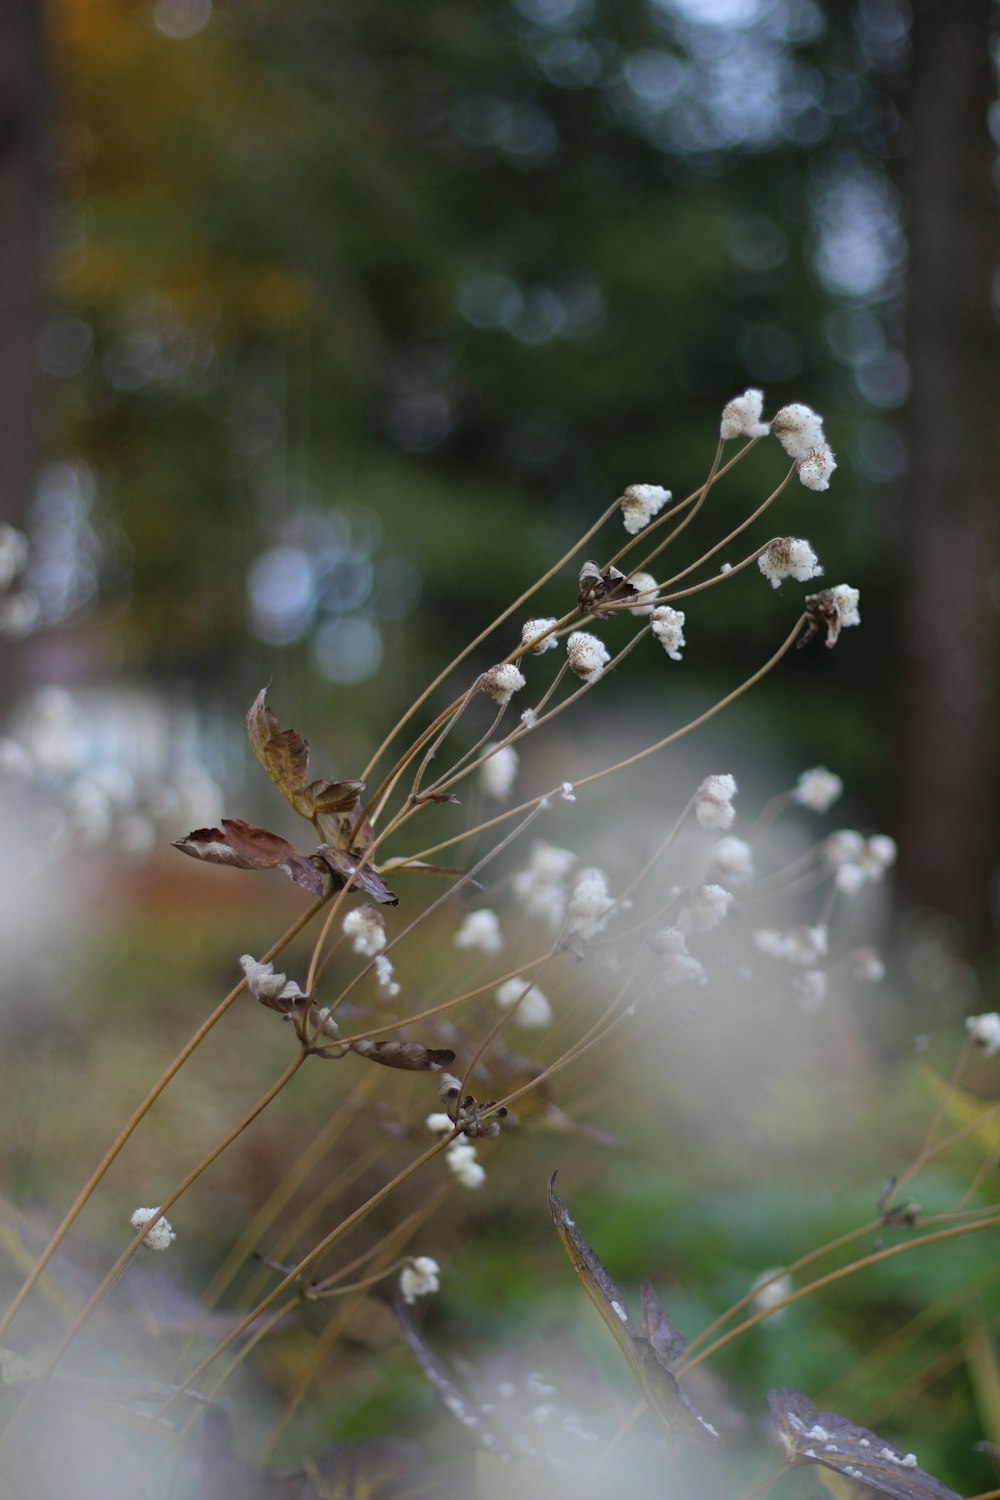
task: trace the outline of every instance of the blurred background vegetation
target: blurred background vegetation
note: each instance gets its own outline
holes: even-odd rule
[[[246,768],[240,717],[269,678],[283,719],[310,735],[329,773],[351,775],[436,669],[633,481],[688,491],[704,478],[724,401],[750,384],[821,410],[840,465],[829,493],[786,496],[780,526],[813,541],[830,581],[860,586],[864,629],[833,653],[804,652],[729,714],[711,743],[739,775],[735,747],[752,746],[772,791],[805,765],[825,762],[848,782],[847,819],[900,837],[899,988],[921,1026],[983,1008],[996,920],[997,516],[993,5],[913,0],[437,0],[432,8],[393,0],[11,0],[0,18],[0,518],[28,532],[31,555],[0,616],[0,683],[19,742],[42,748],[51,778],[88,778],[69,812],[98,851],[114,832],[143,857],[217,810],[255,814],[232,799]],[[38,1015],[18,1019],[22,1041],[53,1064],[53,1098],[82,1065],[116,1120],[128,1109],[140,1071],[226,988],[234,952],[258,949],[276,906],[172,867],[170,851],[123,878],[116,857],[104,867],[115,912],[74,900],[65,932],[83,951],[81,1019],[53,1041],[51,972],[31,970]],[[654,1271],[641,1225],[669,1221],[714,1288],[687,1287],[692,1327],[772,1260],[770,1222],[807,1239],[815,1227],[782,1199],[784,1160],[735,1166],[726,1151],[654,1183],[654,1149],[629,1122],[635,1165],[605,1211],[601,1251],[625,1280]],[[754,670],[789,626],[788,600],[761,587],[692,612],[683,691],[701,706]],[[802,1308],[797,1349],[825,1353],[830,1381],[887,1318],[884,1288],[867,1304],[837,1303],[821,1329]],[[509,1307],[527,1274],[498,1230],[525,1180],[543,1181],[552,1156],[541,1150],[537,1172],[520,1159],[485,1220],[478,1269]],[[6,1184],[20,1196],[58,1195],[67,1124],[58,1111],[15,1141]],[[858,1081],[855,1116],[824,1103],[851,1139],[865,1184],[881,1172],[864,1141],[878,1087],[847,1041],[836,1055]],[[144,1033],[133,1054],[92,1034],[108,991],[142,993]],[[382,1392],[374,1363],[370,1393],[335,1420],[313,1413],[318,1434],[364,1433],[417,1397]],[[656,712],[663,662],[652,658],[606,684],[614,711]],[[701,525],[714,540],[774,472],[757,454]],[[825,1233],[854,1220],[859,1194],[831,1157],[829,1194],[808,1200]],[[928,1399],[923,1425],[969,1440],[966,1387]],[[712,1216],[691,1209],[692,1193],[725,1191],[726,1266],[712,1261]],[[484,1303],[468,1279],[445,1306],[448,1337],[458,1342],[470,1302]],[[938,1292],[900,1276],[892,1285],[900,1320]],[[253,1168],[267,1184],[281,1176],[274,1140]],[[734,1173],[771,1181],[765,1198],[740,1196]],[[96,1157],[107,1132],[100,1116],[82,1127]],[[956,1483],[947,1454],[920,1455]],[[920,1108],[904,1094],[900,1139]]]

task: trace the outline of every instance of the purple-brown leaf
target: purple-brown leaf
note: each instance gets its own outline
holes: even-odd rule
[[[350,881],[353,887],[364,892],[377,904],[398,905],[398,899],[388,888],[378,874],[367,865],[361,868],[361,859],[356,855],[340,849],[335,849],[323,844],[316,852],[315,859],[318,866],[329,871],[338,885],[343,886]]]
[[[174,847],[191,856],[207,862],[251,870],[281,869],[292,881],[317,898],[324,894],[324,876],[311,859],[294,848],[287,840],[267,830],[238,819],[222,819],[222,826],[195,830],[185,837],[174,841]]]
[[[360,1040],[350,1044],[350,1049],[359,1055],[384,1066],[410,1071],[440,1071],[454,1062],[455,1052],[449,1049],[431,1049],[414,1042]]]
[[[247,713],[247,734],[252,750],[271,781],[299,814],[310,820],[319,815],[336,815],[358,810],[358,795],[365,785],[364,781],[350,780],[333,782],[321,779],[307,783],[309,768],[309,745],[296,731],[282,728],[276,716],[265,702],[267,690],[263,688]]]

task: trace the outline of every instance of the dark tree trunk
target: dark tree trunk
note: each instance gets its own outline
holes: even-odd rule
[[[957,920],[966,952],[982,952],[989,937],[991,865],[995,852],[997,763],[996,712],[998,613],[990,591],[996,584],[1000,495],[997,443],[1000,343],[991,303],[998,248],[994,171],[996,153],[986,122],[995,87],[990,52],[993,0],[914,0],[913,58],[904,113],[913,137],[903,176],[910,249],[907,338],[913,385],[908,413],[911,463],[905,531],[907,554],[902,616],[902,706],[899,754],[901,877],[906,898]]]
[[[2,0],[0,7],[0,520],[21,524],[37,468],[41,401],[35,353],[39,298],[39,158],[44,86],[43,0]]]

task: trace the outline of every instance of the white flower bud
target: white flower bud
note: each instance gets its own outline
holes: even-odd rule
[[[598,870],[583,871],[570,897],[567,914],[567,928],[569,932],[585,941],[593,939],[601,929],[615,903],[609,892],[605,876]]]
[[[729,835],[717,841],[710,852],[710,869],[716,873],[729,885],[746,884],[754,879],[753,850],[749,843],[735,836]]]
[[[354,952],[369,957],[374,957],[386,947],[386,937],[384,921],[380,913],[372,906],[367,904],[350,910],[345,916],[342,924],[345,935],[351,939],[351,947]]]
[[[992,1057],[1000,1051],[1000,1014],[992,1012],[966,1018],[965,1024],[971,1038],[987,1057]]]
[[[654,604],[650,602],[643,602],[645,597],[654,598],[658,585],[652,575],[647,572],[640,571],[630,575],[630,581],[638,593],[638,600],[628,608],[630,614],[637,617],[647,616],[653,613]]]
[[[500,663],[490,668],[481,678],[480,686],[485,695],[505,707],[514,693],[522,689],[526,684],[526,679],[514,663]]]
[[[723,410],[720,426],[720,436],[724,442],[742,436],[753,438],[766,436],[770,430],[769,424],[762,421],[763,391],[752,388],[729,401]]]
[[[824,442],[821,446],[811,449],[807,455],[798,462],[798,476],[804,487],[814,491],[826,491],[829,487],[830,479],[837,466],[833,451]]]
[[[431,1294],[439,1290],[439,1265],[432,1257],[416,1257],[416,1258],[402,1270],[399,1283],[401,1296],[406,1304],[413,1304],[417,1298]]]
[[[491,909],[480,909],[467,913],[454,938],[454,945],[460,949],[477,949],[489,955],[502,951],[503,941],[497,916]]]
[[[805,581],[822,574],[823,570],[809,542],[803,539],[791,537],[780,537],[772,540],[758,559],[758,567],[763,576],[769,580],[773,588],[778,588],[784,579],[790,577],[798,581]]]
[[[666,605],[662,605],[655,608],[652,615],[651,629],[671,660],[681,661],[681,650],[685,644],[683,629],[685,621],[685,613]]]
[[[781,408],[772,419],[771,430],[789,456],[798,461],[805,460],[813,450],[825,446],[822,418],[805,404],[795,403]]]
[[[555,634],[544,634],[557,625],[557,617],[544,617],[527,620],[522,627],[522,645],[526,645],[538,636],[545,636],[531,650],[531,654],[539,655],[557,647],[558,641]]]
[[[816,767],[801,773],[791,794],[792,800],[802,806],[821,814],[825,813],[841,795],[843,790],[843,783],[840,777],[823,767]]]
[[[626,531],[631,535],[635,535],[645,527],[650,521],[672,498],[672,492],[659,486],[642,484],[628,486],[619,502]]]
[[[586,682],[596,682],[602,674],[605,667],[611,658],[602,641],[594,635],[583,631],[574,631],[567,639],[567,659],[570,669]]]
[[[512,745],[500,746],[489,744],[483,747],[484,759],[479,770],[479,780],[484,794],[496,800],[507,800],[517,775],[519,760],[517,752]]]
[[[526,1029],[543,1029],[552,1024],[553,1015],[549,1000],[537,986],[528,984],[521,978],[513,977],[499,986],[495,993],[496,1003],[505,1010],[515,1006],[514,1020]]]
[[[684,892],[677,920],[677,927],[684,933],[710,931],[724,920],[734,900],[733,895],[722,887],[714,883],[693,888]]]
[[[176,1234],[166,1217],[161,1217],[143,1238],[143,1245],[151,1251],[166,1251],[176,1238]],[[136,1208],[131,1217],[131,1225],[137,1234],[142,1232],[145,1227],[159,1212],[159,1207]]]
[[[734,777],[728,773],[711,775],[705,778],[699,787],[695,797],[695,812],[698,823],[706,829],[725,831],[731,826],[735,818],[735,810],[731,802],[737,791],[737,784]]]

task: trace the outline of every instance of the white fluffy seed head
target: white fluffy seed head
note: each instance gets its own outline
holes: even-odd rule
[[[583,872],[570,897],[567,912],[567,931],[587,942],[593,939],[601,929],[614,905],[614,901],[608,889],[606,878],[600,870],[588,870]]]
[[[514,693],[522,689],[526,684],[526,679],[514,663],[500,663],[490,668],[481,678],[480,686],[485,695],[504,707],[509,702]]]
[[[505,1010],[517,1006],[513,1019],[525,1029],[544,1029],[552,1023],[553,1015],[549,1000],[537,986],[528,984],[520,977],[513,977],[499,986],[495,993],[496,1004]]]
[[[489,744],[483,747],[484,759],[479,770],[479,781],[484,793],[493,799],[503,801],[509,797],[518,772],[519,762],[518,753],[512,745],[500,746]]]
[[[730,773],[710,775],[701,782],[695,797],[695,812],[698,823],[704,828],[724,832],[730,828],[735,818],[735,810],[731,802],[737,791],[737,783]]]
[[[645,598],[654,598],[658,585],[654,577],[647,572],[639,571],[630,575],[630,581],[639,594],[636,602],[630,606],[629,613],[634,616],[641,617],[651,615],[655,605],[651,602],[644,602]]]
[[[624,527],[629,534],[634,535],[643,529],[649,522],[672,498],[672,492],[659,486],[640,484],[628,486],[619,502],[622,513]]]
[[[570,669],[584,681],[593,682],[599,679],[605,667],[610,660],[610,655],[601,640],[591,633],[576,630],[567,639],[567,659]]]
[[[348,911],[343,921],[343,931],[351,940],[352,951],[372,958],[386,947],[386,937],[384,921],[380,913],[372,905],[366,905]]]
[[[686,645],[683,630],[685,622],[685,613],[662,604],[653,610],[651,625],[652,632],[659,641],[670,659],[680,662],[682,648]]]
[[[710,853],[710,869],[729,885],[739,885],[748,883],[754,879],[753,849],[749,843],[733,835],[729,835],[717,841]]]
[[[792,800],[802,806],[821,814],[825,813],[841,795],[843,790],[843,783],[840,777],[823,767],[815,767],[801,773],[791,794]]]
[[[144,1247],[154,1251],[166,1251],[176,1238],[176,1234],[165,1216],[158,1220],[143,1238]],[[136,1208],[131,1217],[131,1225],[137,1234],[141,1233],[145,1227],[159,1212],[159,1207]]]
[[[825,446],[825,436],[821,417],[809,407],[800,403],[793,403],[781,408],[772,419],[771,430],[790,458],[798,461],[805,460],[812,450]]]
[[[421,1256],[416,1258],[402,1270],[399,1283],[401,1296],[406,1304],[413,1304],[418,1297],[429,1295],[439,1290],[439,1265],[433,1258]]]
[[[557,625],[557,617],[541,617],[527,620],[523,625],[521,635],[522,645],[528,645],[535,637],[544,636],[537,644],[531,648],[531,654],[539,655],[557,647],[558,641],[555,634],[544,634]]]
[[[710,931],[723,921],[733,903],[733,894],[716,884],[707,884],[684,891],[676,926],[685,933]]]
[[[821,575],[823,570],[809,542],[805,539],[790,537],[780,537],[772,540],[758,559],[758,567],[763,576],[768,579],[773,588],[778,588],[784,579],[791,578],[797,581],[805,581]]]
[[[837,466],[835,455],[825,442],[819,446],[812,448],[798,463],[798,476],[804,487],[814,491],[826,491],[829,487],[830,479]]]
[[[445,1150],[445,1158],[449,1168],[462,1186],[471,1189],[478,1189],[485,1180],[485,1170],[478,1161],[475,1145],[462,1139],[457,1139]]]
[[[488,954],[495,954],[503,949],[503,941],[499,921],[495,912],[485,908],[467,913],[454,937],[454,943],[457,948],[466,950],[475,949]]]
[[[394,980],[394,969],[391,959],[385,954],[379,954],[374,959],[374,966],[377,985],[383,998],[394,998],[400,994],[401,986]]]
[[[1000,1014],[992,1012],[967,1017],[965,1022],[966,1028],[972,1040],[982,1051],[986,1057],[992,1057],[1000,1051]]]
[[[720,426],[720,436],[724,442],[743,436],[753,438],[766,436],[770,429],[768,424],[762,421],[763,393],[760,389],[751,388],[729,401],[723,409]]]

